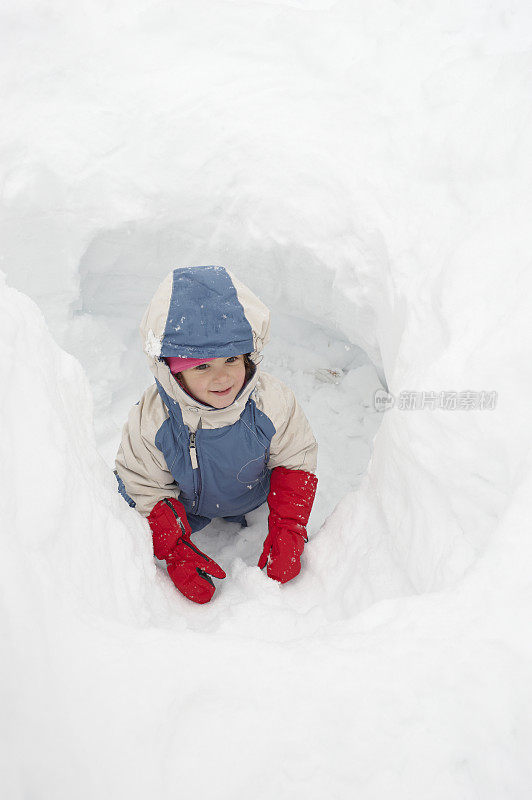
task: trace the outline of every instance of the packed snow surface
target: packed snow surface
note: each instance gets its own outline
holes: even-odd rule
[[[0,792],[8,800],[174,797],[396,800],[528,800],[532,792],[531,500],[531,351],[532,7],[526,2],[267,0],[172,2],[76,2],[23,0],[1,6],[2,79],[0,336],[1,702]],[[195,539],[227,572],[210,605],[196,606],[177,593],[162,566],[154,563],[147,523],[118,496],[111,466],[126,413],[150,382],[137,327],[156,286],[173,266],[221,263],[252,288],[272,310],[272,337],[263,366],[293,386],[320,442],[319,485],[300,577],[281,587],[255,567],[268,524],[264,507],[250,514],[247,530],[217,520]],[[377,411],[373,396],[384,387],[396,401]]]

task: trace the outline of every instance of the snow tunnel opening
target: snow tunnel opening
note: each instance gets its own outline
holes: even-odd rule
[[[328,267],[320,254],[303,247],[248,242],[249,258],[243,244],[229,264],[227,245],[210,248],[212,263],[227,264],[273,311],[272,338],[265,351],[264,367],[292,385],[320,443],[319,489],[309,526],[310,546],[306,548],[304,578],[282,595],[255,567],[267,524],[267,507],[253,512],[249,531],[243,539],[231,524],[215,521],[203,531],[206,552],[222,564],[231,578],[218,594],[218,602],[200,617],[195,608],[187,610],[164,574],[144,584],[146,573],[154,568],[146,523],[118,497],[112,469],[122,427],[130,409],[153,380],[142,351],[138,328],[144,310],[159,282],[176,264],[177,241],[174,232],[139,224],[94,232],[79,261],[77,295],[59,339],[62,346],[80,359],[91,385],[94,412],[90,427],[95,430],[104,481],[109,481],[104,503],[130,535],[132,548],[143,548],[138,570],[130,563],[128,571],[146,592],[142,613],[164,626],[176,624],[186,615],[188,627],[201,630],[218,628],[228,610],[246,630],[251,603],[266,604],[271,637],[278,637],[277,624],[289,639],[298,633],[303,615],[305,635],[311,635],[324,620],[348,619],[382,599],[434,589],[432,576],[447,553],[448,532],[438,530],[439,539],[412,541],[408,508],[410,498],[409,485],[402,482],[386,450],[398,444],[407,455],[412,451],[404,436],[404,420],[395,417],[396,432],[390,440],[390,416],[375,408],[374,396],[382,387],[377,367],[361,344],[374,324],[374,339],[389,345],[383,352],[393,378],[394,339],[401,334],[401,308],[397,302],[392,308],[373,302],[376,296],[387,304],[386,262],[376,250],[382,271],[361,269],[358,262],[345,274]],[[204,264],[206,247],[184,251],[178,264]],[[119,571],[110,573],[109,589],[122,581],[123,561]],[[95,507],[101,509],[103,484],[94,490]],[[290,606],[296,612],[285,626],[283,616]],[[159,610],[161,584],[165,598],[163,612]],[[382,422],[385,434],[373,439]],[[250,625],[249,636],[256,637],[255,628]],[[355,342],[359,324],[363,335]],[[134,604],[141,602],[135,589]],[[292,336],[288,351],[284,341]]]
[[[366,327],[371,324],[371,311],[352,298],[337,284],[337,276],[312,249],[288,244],[249,241],[243,244],[203,246],[187,241],[175,226],[155,227],[140,223],[130,223],[120,227],[96,232],[84,251],[79,268],[79,294],[69,334],[69,349],[82,361],[92,386],[95,404],[94,420],[98,446],[109,466],[113,464],[122,426],[129,410],[152,380],[141,346],[138,327],[148,301],[164,276],[176,265],[214,263],[227,266],[270,307],[272,321],[271,338],[264,352],[262,367],[292,386],[313,428],[320,447],[319,465],[320,489],[312,517],[312,527],[315,532],[346,494],[358,487],[371,457],[373,439],[383,417],[374,402],[375,392],[382,388],[383,371],[378,359],[374,362],[359,340],[354,341],[352,318],[363,318]],[[343,454],[341,475],[336,468],[339,453]]]

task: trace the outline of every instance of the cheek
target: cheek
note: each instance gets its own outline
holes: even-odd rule
[[[197,373],[188,376],[183,374],[182,380],[184,384],[186,389],[193,394],[199,390],[201,392],[204,376]]]
[[[245,367],[244,363],[238,366],[240,367],[238,371],[238,379],[240,383],[240,386],[244,383],[246,374]]]
[[[194,376],[194,383],[196,391],[205,391],[209,386],[213,377],[207,372],[201,373]]]

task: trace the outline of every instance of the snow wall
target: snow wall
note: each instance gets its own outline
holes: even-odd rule
[[[297,582],[281,589],[240,558],[230,565],[230,581],[209,608],[190,608],[155,567],[145,524],[117,498],[113,478],[95,448],[89,385],[78,362],[56,346],[36,305],[16,290],[1,286],[2,454],[2,617],[6,655],[2,660],[5,797],[20,798],[181,796],[245,797],[528,797],[532,779],[525,757],[531,745],[530,694],[530,424],[526,413],[531,381],[529,308],[530,278],[530,18],[525,3],[386,3],[375,5],[317,2],[76,5],[27,2],[4,12],[4,123],[2,147],[2,263],[9,283],[37,300],[57,340],[73,353],[87,342],[87,328],[107,347],[105,362],[122,376],[133,339],[130,323],[119,326],[124,307],[141,309],[158,279],[177,263],[226,263],[274,308],[336,331],[378,362],[390,392],[497,391],[493,410],[387,410],[376,438],[371,463],[360,490],[345,497],[306,549],[305,571]]]

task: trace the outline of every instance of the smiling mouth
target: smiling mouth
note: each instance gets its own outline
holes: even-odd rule
[[[231,391],[232,387],[230,387],[224,390],[210,390],[214,393],[218,395],[226,395]]]

